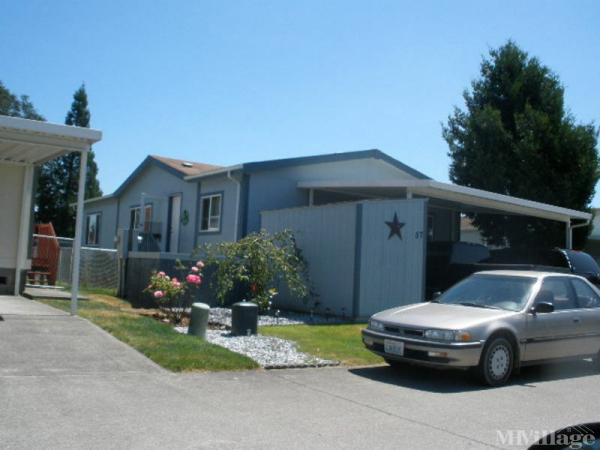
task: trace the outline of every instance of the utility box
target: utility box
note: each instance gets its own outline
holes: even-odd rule
[[[231,335],[253,335],[257,334],[258,318],[258,305],[252,302],[243,301],[232,304],[232,318]]]
[[[191,307],[191,311],[190,322],[188,329],[188,334],[200,337],[204,340],[206,337],[206,331],[208,327],[209,313],[210,308],[209,305],[202,303],[193,303]]]

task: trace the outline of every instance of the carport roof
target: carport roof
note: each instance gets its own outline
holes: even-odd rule
[[[304,181],[298,183],[298,188],[328,191],[368,197],[390,198],[399,197],[403,198],[409,193],[415,196],[425,197],[435,199],[448,206],[458,208],[462,211],[469,212],[487,212],[530,216],[545,219],[568,222],[574,219],[589,221],[593,216],[589,213],[575,210],[487,191],[479,189],[431,180],[385,180],[374,182],[323,180],[321,181]]]
[[[0,163],[16,164],[20,165],[39,164],[69,152],[87,150],[89,146],[101,139],[102,133],[98,130],[50,123],[5,116],[0,116]]]

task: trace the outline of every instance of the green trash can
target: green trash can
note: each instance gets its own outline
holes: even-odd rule
[[[257,334],[258,318],[258,305],[252,302],[243,301],[232,304],[232,316],[231,335],[252,335]]]
[[[208,324],[209,312],[210,306],[204,303],[193,303],[191,307],[191,311],[190,322],[188,329],[188,334],[200,337],[205,340]]]

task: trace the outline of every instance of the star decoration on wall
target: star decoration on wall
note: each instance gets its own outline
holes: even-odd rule
[[[389,228],[389,233],[388,240],[391,239],[394,235],[398,236],[399,239],[402,240],[402,236],[401,231],[405,224],[400,222],[399,221],[396,213],[394,213],[394,216],[392,221],[387,221],[385,222],[386,224]]]

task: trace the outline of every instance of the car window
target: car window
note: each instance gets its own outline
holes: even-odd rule
[[[543,282],[540,291],[549,291],[553,293],[554,297],[553,303],[555,310],[562,310],[575,309],[577,306],[574,298],[571,292],[568,282],[565,278],[546,278]]]
[[[571,282],[575,292],[577,298],[577,302],[580,308],[596,308],[600,307],[600,297],[596,293],[591,287],[581,280],[573,279]]]

